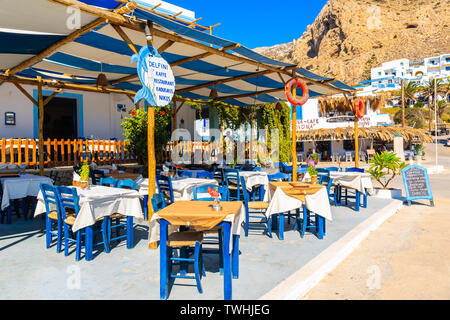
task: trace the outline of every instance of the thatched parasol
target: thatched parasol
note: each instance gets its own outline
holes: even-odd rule
[[[324,114],[333,111],[343,113],[349,112],[353,112],[353,107],[355,98],[351,97],[346,98],[342,97],[337,98],[335,97],[322,97],[318,99],[319,109],[323,115]],[[368,107],[369,108],[374,111],[376,111],[384,106],[387,100],[393,97],[393,94],[390,92],[383,92],[373,96],[358,97],[356,98],[362,100],[366,107],[366,111]]]
[[[360,128],[358,136],[362,138],[368,138],[389,142],[393,141],[396,133],[400,133],[407,142],[414,142],[414,138],[416,137],[423,143],[430,143],[434,141],[426,130],[407,127],[404,128],[400,127],[394,127],[392,126],[388,127],[378,126],[380,127]],[[355,131],[353,127],[345,127],[343,128],[321,129],[302,131],[297,131],[297,141],[319,141],[342,140],[353,140],[355,136]]]

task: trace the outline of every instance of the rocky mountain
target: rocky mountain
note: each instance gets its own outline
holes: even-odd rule
[[[367,71],[372,67],[381,66],[382,62],[405,58],[415,61],[428,57],[446,53],[450,53],[450,0],[329,0],[317,17],[312,25],[309,25],[303,35],[292,43],[282,44],[271,47],[256,48],[255,51],[282,61],[296,63],[309,70],[324,76],[332,77],[353,85],[367,78]]]

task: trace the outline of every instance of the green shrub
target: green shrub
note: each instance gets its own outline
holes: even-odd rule
[[[370,161],[371,165],[368,171],[376,181],[378,181],[385,190],[389,184],[395,177],[395,176],[400,174],[402,169],[408,165],[406,163],[401,161],[400,157],[397,156],[394,152],[390,152],[384,151],[385,152],[375,154],[372,160]]]

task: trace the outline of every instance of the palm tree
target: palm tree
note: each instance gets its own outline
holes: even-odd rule
[[[441,119],[443,114],[448,106],[450,105],[446,100],[440,100],[438,101],[437,102],[437,113],[438,119]],[[434,104],[435,103],[431,104],[431,108],[430,108],[434,113],[435,107],[434,109]]]
[[[443,84],[443,80],[441,79],[431,79],[423,86],[420,87],[420,91],[421,93],[428,102],[429,116],[429,129],[431,132],[431,127],[432,115],[431,117],[432,105],[434,104],[435,94],[435,86],[438,94],[444,92]]]
[[[416,99],[415,94],[419,92],[419,84],[416,82],[412,81],[408,81],[404,87],[404,94],[405,100],[409,103],[407,103],[409,107],[414,104],[414,103]]]

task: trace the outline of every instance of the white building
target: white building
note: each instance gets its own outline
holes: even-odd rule
[[[414,81],[423,84],[434,78],[445,79],[450,76],[450,54],[444,54],[439,56],[426,58],[420,61],[410,61],[407,59],[401,59],[382,63],[381,67],[372,68],[371,73],[371,80],[360,82],[360,86],[357,88],[363,88],[363,91],[370,91],[379,90],[383,91],[390,90],[397,90],[401,88],[401,80]]]

